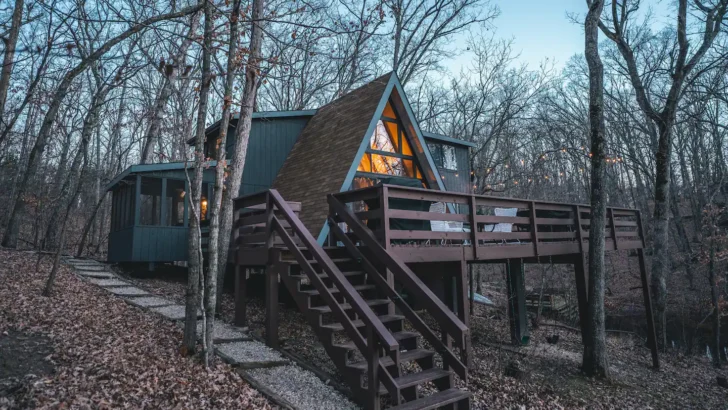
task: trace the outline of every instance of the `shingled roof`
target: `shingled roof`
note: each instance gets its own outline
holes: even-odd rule
[[[340,191],[377,109],[391,77],[391,72],[363,86],[318,109],[306,126],[288,156],[273,185],[287,201],[301,202],[300,219],[315,237],[319,235],[327,215],[326,194]]]

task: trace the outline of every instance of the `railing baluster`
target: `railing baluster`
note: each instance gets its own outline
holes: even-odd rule
[[[471,228],[471,237],[473,252],[473,259],[479,259],[478,245],[478,241],[477,237],[478,233],[476,216],[477,212],[476,199],[474,195],[470,195],[469,198],[470,222]]]
[[[608,214],[609,222],[611,226],[610,228],[614,245],[614,250],[618,250],[619,248],[618,243],[618,239],[616,233],[616,229],[614,215],[613,210],[612,208],[608,208]]]
[[[531,226],[531,237],[533,244],[533,248],[535,257],[539,257],[538,231],[538,227],[536,219],[536,206],[534,201],[531,201],[529,206],[530,210]]]

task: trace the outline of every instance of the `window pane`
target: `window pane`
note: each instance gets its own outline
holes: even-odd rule
[[[161,179],[153,178],[146,178],[144,177],[140,180],[142,181],[140,203],[140,225],[160,225],[161,211]]]
[[[391,152],[395,152],[395,145],[391,139],[389,135],[383,122],[379,120],[376,128],[373,134],[370,139],[370,147],[375,150]]]
[[[361,161],[357,169],[358,171],[365,172],[372,172],[372,168],[370,154],[366,152],[363,156]]]
[[[458,168],[457,164],[457,160],[455,152],[455,147],[448,145],[443,145],[443,168],[450,170],[457,170]]]
[[[432,157],[434,163],[436,167],[443,167],[443,162],[442,145],[434,143],[427,143],[428,147]]]
[[[167,183],[166,201],[167,211],[167,221],[164,223],[168,226],[184,226],[184,203],[185,193],[184,188],[185,186],[184,181],[178,180],[168,180]]]
[[[397,118],[397,117],[390,103],[388,101],[383,112],[383,116],[391,118]]]

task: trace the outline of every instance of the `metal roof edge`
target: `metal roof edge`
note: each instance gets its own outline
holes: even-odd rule
[[[145,164],[140,164],[132,165],[113,178],[106,186],[105,191],[108,191],[126,177],[133,174],[163,171],[176,170],[195,167],[193,162],[171,162],[169,163]],[[207,161],[207,166],[214,167],[217,165],[217,161]]]
[[[450,137],[440,134],[427,131],[423,131],[423,136],[427,139],[437,140],[443,142],[456,145],[460,145],[470,147],[478,147],[475,143],[454,138]]]

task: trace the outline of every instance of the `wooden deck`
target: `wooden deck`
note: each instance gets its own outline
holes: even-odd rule
[[[436,191],[387,185],[333,194],[337,200],[357,210],[356,215],[373,231],[375,236],[388,250],[406,263],[454,261],[483,262],[519,258],[535,260],[562,255],[576,255],[588,252],[590,209],[588,205],[514,199]],[[643,249],[644,243],[639,210],[609,207],[607,211],[606,250]],[[515,216],[500,216],[504,211]],[[431,212],[432,208],[447,212]],[[419,224],[415,229],[407,229]]]

